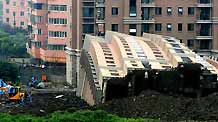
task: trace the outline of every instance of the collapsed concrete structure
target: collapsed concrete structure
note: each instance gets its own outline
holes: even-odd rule
[[[96,37],[90,35],[86,35],[80,61],[80,79],[77,85],[77,94],[86,100],[91,105],[103,102],[116,98],[120,98],[139,94],[142,91],[148,89],[153,89],[165,92],[202,95],[205,91],[207,92],[217,90],[218,86],[217,79],[218,70],[201,57],[193,52],[178,40],[176,38],[152,34],[144,33],[142,37],[137,37],[115,32],[107,31],[105,38]]]

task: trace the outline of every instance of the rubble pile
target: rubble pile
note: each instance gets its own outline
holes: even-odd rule
[[[146,91],[141,94],[141,95],[134,97],[113,100],[104,104],[98,106],[98,108],[102,109],[110,113],[116,114],[123,117],[128,117],[135,118],[139,117],[146,118],[159,118],[162,120],[174,121],[185,120],[198,120],[202,121],[215,120],[213,121],[218,120],[218,94],[216,93],[210,95],[206,97],[198,98],[189,98],[181,96],[172,96],[166,95],[151,91]]]
[[[32,103],[29,102],[28,98],[25,98],[25,104],[24,106],[19,104],[12,103],[2,104],[0,106],[0,111],[1,113],[20,114],[29,114],[39,116],[43,116],[47,115],[56,111],[66,111],[73,112],[77,110],[80,110],[88,108],[89,106],[87,103],[78,97],[77,98],[74,92],[67,92],[63,93],[59,92],[60,93],[41,93],[33,94],[32,97]]]
[[[15,103],[10,103],[0,104],[0,113],[21,114],[29,114],[39,116],[45,116],[56,111],[62,112],[64,111],[73,112],[79,110],[94,110],[99,109],[104,110],[112,114],[115,114],[122,117],[133,118],[152,118],[156,119],[160,118],[161,120],[172,121],[194,120],[201,121],[206,121],[210,120],[217,121],[218,119],[218,93],[212,94],[206,97],[198,98],[191,98],[180,96],[172,96],[152,91],[145,91],[138,96],[128,98],[118,99],[113,100],[99,105],[94,106],[90,106],[83,100],[76,96],[74,92],[42,93],[32,94],[33,102],[29,103],[28,98],[25,98],[25,106]]]

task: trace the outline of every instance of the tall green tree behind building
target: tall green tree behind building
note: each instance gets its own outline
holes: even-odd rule
[[[18,75],[19,74],[17,65],[11,63],[5,62],[1,62],[0,60],[0,79],[3,79],[5,81],[11,81],[15,82],[19,80]]]

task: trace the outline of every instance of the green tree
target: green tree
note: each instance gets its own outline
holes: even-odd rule
[[[18,74],[19,74],[17,65],[11,63],[5,62],[1,62],[0,60],[0,79],[3,79],[5,81],[10,81],[15,82],[19,80],[18,78]]]
[[[27,39],[25,35],[25,33],[21,32],[23,33],[19,32],[19,31],[14,34],[10,34],[5,32],[2,30],[0,30],[0,55],[4,56],[13,57],[26,57],[29,55],[26,52],[26,46],[25,48],[26,39]]]

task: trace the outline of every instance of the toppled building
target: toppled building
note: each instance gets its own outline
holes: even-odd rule
[[[106,39],[89,35],[86,35],[80,61],[80,79],[77,85],[77,94],[86,100],[90,104],[96,104],[116,98],[120,98],[134,95],[138,95],[142,91],[148,89],[153,89],[166,92],[181,93],[194,93],[202,95],[203,90],[210,91],[213,91],[217,89],[217,78],[218,70],[202,58],[193,52],[181,43],[176,38],[152,34],[144,33],[143,37],[137,37],[115,32],[107,31],[105,38]]]

